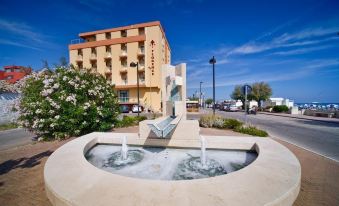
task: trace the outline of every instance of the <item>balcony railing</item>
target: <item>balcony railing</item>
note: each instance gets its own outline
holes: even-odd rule
[[[145,79],[143,78],[139,78],[139,84],[145,84]]]
[[[111,52],[106,52],[106,54],[105,58],[111,58],[112,56]]]
[[[145,50],[144,47],[139,47],[138,51],[138,55],[144,55],[145,54]]]
[[[111,74],[112,72],[112,67],[107,66],[105,70],[106,75],[107,74]]]
[[[82,61],[83,60],[83,56],[82,55],[78,55],[77,57],[77,61]]]
[[[121,83],[121,85],[128,85],[128,80],[122,80]]]
[[[91,67],[90,70],[92,72],[97,72],[97,67]]]
[[[119,97],[119,102],[129,102],[129,97]]]
[[[91,53],[90,59],[91,58],[93,60],[97,58],[97,54],[95,53]]]
[[[85,39],[73,39],[72,41],[71,39],[71,44],[78,44],[86,42],[83,40]]]

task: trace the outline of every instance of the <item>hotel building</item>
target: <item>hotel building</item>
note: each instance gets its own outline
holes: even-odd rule
[[[162,65],[169,65],[171,62],[171,51],[163,29],[159,21],[151,22],[89,32],[82,33],[78,34],[81,39],[74,41],[69,45],[70,63],[79,69],[86,68],[103,75],[114,87],[117,92],[120,105],[132,105],[137,104],[137,72],[139,77],[140,99],[140,103],[145,109],[149,109],[155,111],[162,111],[161,87],[162,83],[161,72]],[[136,67],[130,67],[131,62],[138,62],[139,67],[138,72]]]

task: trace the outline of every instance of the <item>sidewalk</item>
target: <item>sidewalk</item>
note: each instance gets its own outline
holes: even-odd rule
[[[333,123],[339,123],[339,118],[333,118],[319,117],[311,116],[296,114],[292,114],[278,113],[262,112],[258,112],[258,114],[260,114],[276,116],[286,117],[300,119],[308,120],[319,121]]]

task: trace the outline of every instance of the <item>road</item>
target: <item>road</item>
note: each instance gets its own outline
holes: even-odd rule
[[[31,143],[32,142],[32,138],[36,136],[35,135],[24,130],[25,129],[18,128],[16,129],[9,129],[11,130],[0,131],[0,150],[8,149],[14,147]]]
[[[247,115],[248,123],[256,126],[268,132],[270,136],[283,140],[318,154],[339,162],[339,122],[331,122],[312,120],[300,119],[288,117],[275,116],[262,114],[258,114],[256,115]],[[235,118],[244,121],[244,114],[240,112],[232,112],[216,111],[217,114],[227,118]],[[187,118],[197,119],[199,115],[193,115],[189,114]],[[205,110],[201,113],[211,113],[211,110]]]

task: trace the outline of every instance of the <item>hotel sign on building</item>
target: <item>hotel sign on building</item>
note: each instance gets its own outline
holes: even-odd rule
[[[80,69],[86,68],[93,72],[102,74],[116,89],[119,97],[120,104],[130,106],[137,103],[137,76],[139,76],[140,96],[140,102],[143,107],[154,111],[161,111],[161,74],[160,70],[162,65],[171,63],[171,51],[163,29],[159,21],[150,22],[114,28],[95,31],[80,33],[79,35],[80,39],[72,42],[69,46],[70,63]],[[131,62],[139,62],[139,69],[137,72],[135,67],[130,67]]]

